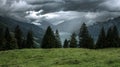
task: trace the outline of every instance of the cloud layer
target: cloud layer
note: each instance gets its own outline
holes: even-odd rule
[[[105,9],[107,9],[111,11],[120,11],[120,0],[106,0],[106,1],[100,4],[100,6],[105,7]]]
[[[26,20],[35,24],[38,24],[38,22],[42,22],[44,20],[54,25],[57,25],[66,22],[71,21],[75,23],[73,24],[78,23],[85,22],[89,24],[96,22],[104,21],[115,17],[120,16],[120,0],[0,0],[0,15],[3,16],[9,16],[19,20],[26,21]]]
[[[43,14],[41,13],[45,11],[41,10],[37,12],[33,11],[28,11],[27,14],[29,14],[25,16],[27,20],[28,19],[29,19],[33,21],[34,22],[39,23],[39,21],[45,20],[53,24],[54,25],[56,25],[62,23],[62,22],[76,19],[80,19],[79,20],[77,23],[85,22],[90,23],[97,22],[101,22],[109,19],[112,18],[119,16],[120,16],[119,12],[110,12],[106,11],[98,12],[85,12],[71,11],[62,11],[47,13]]]
[[[63,10],[64,11],[111,11],[109,10],[115,11],[119,11],[120,9],[120,5],[119,7],[120,1],[120,0],[0,0],[0,9],[2,9],[8,11],[8,10],[11,11],[15,12],[16,11],[20,11],[18,12],[22,11],[35,10],[37,11],[42,9],[45,10],[43,11],[47,13],[50,12],[54,12]]]

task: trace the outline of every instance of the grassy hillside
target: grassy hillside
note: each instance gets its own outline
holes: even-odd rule
[[[2,51],[0,53],[0,67],[120,67],[120,50],[119,48],[117,49],[112,48],[110,49],[92,50],[84,49],[79,49],[79,48],[77,49],[28,49],[18,50]]]

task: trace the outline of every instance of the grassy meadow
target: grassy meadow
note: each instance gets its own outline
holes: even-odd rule
[[[64,49],[60,48],[62,49],[25,49],[17,50],[1,51],[0,54],[0,67],[120,67],[120,49],[118,48],[111,48],[107,49],[93,50],[88,49],[72,48]]]

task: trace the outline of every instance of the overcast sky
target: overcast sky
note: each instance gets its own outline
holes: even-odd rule
[[[120,0],[0,0],[0,15],[3,16],[7,16],[15,18],[23,21],[27,19],[28,21],[36,24],[41,21],[44,20],[48,21],[53,24],[56,25],[63,22],[70,20],[72,20],[77,19],[79,23],[84,22],[86,22],[90,24],[95,22],[104,21],[115,17],[120,16]]]

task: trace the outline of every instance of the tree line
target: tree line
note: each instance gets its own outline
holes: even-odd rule
[[[86,24],[84,23],[83,23],[80,29],[79,34],[75,34],[75,33],[72,34],[70,39],[65,39],[64,44],[63,42],[63,46],[61,43],[59,33],[57,29],[57,33],[54,33],[54,32],[50,26],[48,27],[46,31],[42,41],[41,48],[82,48],[95,49],[110,48],[116,48],[120,47],[120,41],[119,32],[116,26],[116,25],[111,26],[107,31],[107,33],[104,28],[104,27],[101,28],[98,38],[96,42],[94,40],[90,34],[88,30],[88,28]],[[78,36],[79,39],[75,38]]]
[[[87,24],[83,23],[80,29],[79,34],[73,33],[72,34],[70,38],[71,39],[65,39],[63,45],[60,38],[60,35],[58,30],[57,30],[54,32],[50,26],[47,29],[44,35],[41,43],[40,44],[41,48],[46,48],[44,49],[49,48],[83,48],[94,49],[111,48],[116,48],[120,47],[120,41],[119,32],[116,26],[116,25],[111,26],[106,32],[103,26],[101,29],[96,43],[90,34],[88,30]],[[19,25],[17,25],[14,30],[14,31],[11,32],[9,28],[8,27],[4,28],[0,28],[0,50],[7,50],[16,49],[31,48],[35,48],[34,38],[32,30],[30,30],[28,31],[26,36],[23,36],[23,34],[22,30],[21,30]]]
[[[9,50],[16,49],[29,48],[34,48],[34,41],[33,34],[32,30],[29,30],[26,37],[23,36],[23,34],[22,30],[21,30],[19,25],[17,25],[14,30],[15,31],[10,31],[10,29],[8,27],[4,28],[0,28],[0,50]]]

